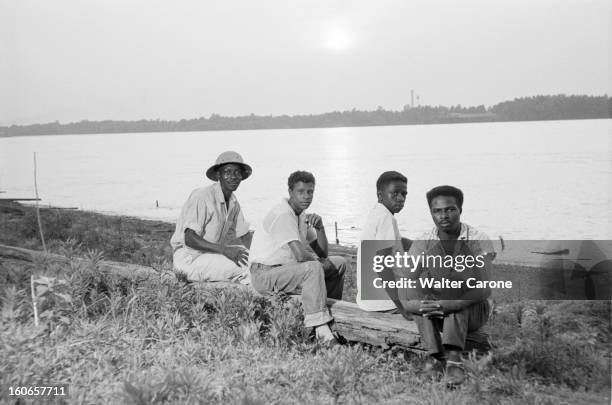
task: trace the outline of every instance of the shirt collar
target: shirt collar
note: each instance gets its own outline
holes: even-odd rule
[[[295,212],[289,203],[289,199],[285,197],[282,200],[287,206],[292,215],[296,217],[301,217],[305,214],[305,210],[303,210],[298,216]]]
[[[458,238],[460,240],[469,240],[469,227],[467,224],[461,223],[461,227],[460,234]]]
[[[461,228],[460,233],[458,237],[458,240],[469,240],[470,234],[470,228],[467,224],[461,223]],[[433,240],[440,240],[437,227],[434,227],[431,233],[431,235],[430,239]]]
[[[383,204],[379,202],[377,202],[375,206],[375,209],[385,213],[386,214],[393,216],[395,215]]]
[[[213,185],[215,197],[219,203],[225,205],[225,199],[219,182],[218,181],[213,184]],[[235,194],[233,192],[230,197],[229,202],[230,207],[235,204],[236,200]],[[228,208],[229,210],[229,207],[225,207]]]

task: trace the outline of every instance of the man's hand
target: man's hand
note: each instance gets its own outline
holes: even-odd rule
[[[306,223],[308,224],[317,230],[321,230],[324,227],[322,219],[318,214],[312,213],[307,213],[305,219],[306,217]]]
[[[248,251],[243,246],[237,245],[227,245],[229,246],[224,246],[223,251],[223,255],[238,265],[246,265],[248,260]]]
[[[450,313],[457,312],[464,308],[461,300],[446,300],[434,301],[426,300],[421,302],[419,312],[422,316],[427,317],[443,317]]]
[[[424,300],[420,302],[418,313],[425,317],[443,317],[444,314],[441,308],[439,301]]]

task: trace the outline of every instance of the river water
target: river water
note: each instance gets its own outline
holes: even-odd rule
[[[414,238],[432,226],[425,198],[426,190],[441,184],[456,185],[464,190],[465,200],[462,220],[480,228],[494,238],[501,234],[506,239],[612,239],[611,219],[612,171],[612,120],[557,121],[312,129],[44,136],[0,138],[0,189],[3,197],[30,197],[34,196],[33,173],[33,152],[37,153],[39,193],[44,204],[76,207],[87,210],[175,221],[181,206],[192,189],[210,183],[203,174],[221,151],[237,150],[253,168],[253,176],[242,183],[237,193],[245,214],[254,229],[270,207],[287,194],[286,178],[295,169],[312,171],[317,180],[315,198],[310,210],[323,216],[330,240],[334,238],[333,223],[338,222],[340,243],[356,244],[366,214],[376,201],[375,180],[384,170],[397,170],[409,177],[408,199],[404,210],[397,216],[402,234]]]

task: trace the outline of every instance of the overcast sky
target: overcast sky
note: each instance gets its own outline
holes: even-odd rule
[[[0,125],[60,121],[157,118],[166,119],[195,118],[216,113],[224,115],[317,113],[334,110],[387,108],[398,109],[409,103],[411,88],[425,105],[490,105],[512,98],[540,94],[611,94],[612,2],[608,0],[401,1],[321,0],[232,1],[80,0],[0,0]]]

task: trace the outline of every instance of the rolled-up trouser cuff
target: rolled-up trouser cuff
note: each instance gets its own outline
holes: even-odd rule
[[[333,319],[329,313],[330,312],[326,309],[315,313],[305,314],[304,322],[306,327],[315,327],[323,325],[328,323],[332,321]]]
[[[290,294],[302,294],[302,305],[305,315],[304,323],[308,327],[315,327],[328,323],[333,319],[330,315],[327,306],[325,276],[322,264],[316,260],[306,262],[295,262],[274,266],[255,263],[251,264],[252,285],[259,293],[275,293],[282,292]]]

